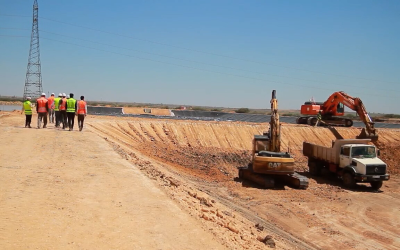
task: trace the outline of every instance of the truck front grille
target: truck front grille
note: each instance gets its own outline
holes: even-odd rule
[[[386,174],[386,165],[367,165],[366,168],[366,175],[381,175]]]

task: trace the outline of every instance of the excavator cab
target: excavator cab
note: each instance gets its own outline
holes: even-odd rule
[[[343,116],[344,114],[344,104],[342,103],[338,103],[336,110],[336,114],[334,115],[339,116]]]

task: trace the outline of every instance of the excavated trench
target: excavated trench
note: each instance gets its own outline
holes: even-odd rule
[[[376,144],[381,150],[381,157],[388,165],[388,170],[393,176],[391,181],[385,183],[381,193],[375,193],[367,186],[361,185],[355,190],[345,190],[338,181],[321,178],[311,178],[308,190],[296,190],[286,187],[282,190],[265,190],[246,182],[242,182],[237,179],[237,167],[245,165],[250,161],[251,142],[254,134],[260,134],[269,128],[264,124],[232,122],[186,121],[128,118],[120,118],[113,121],[108,120],[93,122],[89,122],[90,129],[97,134],[131,151],[145,155],[149,160],[159,163],[166,169],[203,191],[250,220],[261,222],[268,230],[282,232],[278,235],[287,241],[297,241],[301,249],[314,248],[333,249],[350,247],[355,249],[374,248],[396,249],[400,247],[400,243],[395,235],[400,233],[396,207],[400,207],[399,178],[399,168],[396,156],[400,147],[400,130],[390,129],[379,129],[379,140]],[[343,138],[355,138],[360,132],[361,128],[337,128],[333,131],[327,128],[313,127],[298,125],[282,124],[282,150],[290,152],[295,157],[297,171],[307,175],[307,158],[302,155],[302,141],[328,146],[339,136]],[[387,218],[388,224],[378,221],[383,217]],[[364,216],[371,213],[379,214],[379,217]],[[387,239],[386,243],[378,239]]]

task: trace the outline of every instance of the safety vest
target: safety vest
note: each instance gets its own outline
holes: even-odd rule
[[[46,106],[48,101],[44,97],[40,97],[42,98],[37,99],[38,105],[38,113],[46,113],[47,111]]]
[[[25,111],[25,115],[32,115],[32,111],[31,102],[28,100],[26,100],[23,104],[23,106]]]
[[[61,102],[59,109],[61,111],[65,111],[67,106],[66,107],[67,101],[67,99],[65,98],[60,99],[62,100],[62,104]]]
[[[80,100],[79,102],[78,100],[77,109],[78,109],[77,112],[79,114],[86,114],[86,102],[82,100]]]
[[[67,101],[67,112],[75,112],[75,108],[76,100],[73,98],[69,98]]]
[[[54,109],[55,111],[59,111],[59,103],[61,99],[60,97],[56,97],[58,98],[54,98]]]
[[[48,98],[48,108],[51,109],[54,102],[54,100],[55,98],[51,96],[51,97]]]

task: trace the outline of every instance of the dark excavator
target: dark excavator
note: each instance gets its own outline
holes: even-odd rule
[[[272,90],[271,109],[271,116],[269,130],[261,135],[254,135],[253,141],[252,162],[244,167],[239,167],[239,178],[249,180],[265,188],[274,188],[276,182],[296,188],[303,189],[307,189],[309,183],[307,177],[300,175],[294,171],[294,158],[287,152],[281,152],[281,125],[279,121],[278,104],[276,97],[276,91]]]

